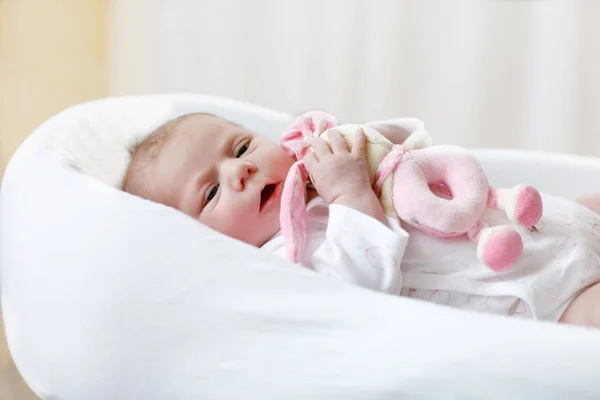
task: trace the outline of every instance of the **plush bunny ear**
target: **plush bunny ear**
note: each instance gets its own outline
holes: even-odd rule
[[[432,146],[432,141],[430,135],[424,130],[418,130],[410,135],[403,144],[407,149],[411,149],[415,150],[424,148]]]
[[[310,138],[316,137],[337,124],[337,120],[332,116],[324,112],[318,111],[311,111],[297,118],[284,132],[280,141],[281,147],[296,160],[287,175],[282,194],[280,214],[280,224],[286,247],[287,256],[293,262],[299,262],[300,255],[305,248],[307,232],[306,187],[309,175],[301,159],[310,151]]]
[[[432,145],[432,141],[430,136],[426,130],[422,121],[416,118],[399,118],[395,119],[380,120],[369,122],[367,125],[378,131],[395,144],[403,144],[410,149],[416,149],[428,147]]]
[[[328,129],[337,125],[337,119],[331,115],[321,111],[311,111],[300,116],[289,126],[285,130],[280,140],[280,144],[285,151],[297,160],[301,160],[308,150],[309,146],[309,142],[307,139],[318,136]]]
[[[295,263],[299,262],[299,257],[306,245],[307,229],[306,189],[308,173],[302,161],[295,162],[287,175],[282,194],[280,213],[280,221],[281,231],[285,242],[287,255],[290,260]]]
[[[286,128],[280,140],[280,146],[291,156],[298,160],[300,160],[306,152],[309,146],[310,146],[307,138],[312,136],[312,134],[306,134],[310,132],[308,123],[304,120],[298,118],[295,122]]]

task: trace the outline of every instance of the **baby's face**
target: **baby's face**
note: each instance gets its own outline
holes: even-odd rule
[[[279,216],[282,187],[288,172],[294,161],[279,145],[264,137],[256,135],[248,130],[220,118],[208,115],[192,115],[179,122],[150,169],[150,182],[153,200],[173,207],[197,219],[208,226],[222,233],[255,246],[261,246],[280,229]]]

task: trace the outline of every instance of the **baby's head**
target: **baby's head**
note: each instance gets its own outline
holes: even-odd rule
[[[262,246],[280,229],[279,216],[282,187],[288,172],[294,161],[278,144],[263,136],[258,135],[241,126],[211,114],[197,113],[185,115],[167,122],[154,131],[134,149],[131,161],[124,180],[123,190],[134,195],[177,209],[221,233],[255,246]]]

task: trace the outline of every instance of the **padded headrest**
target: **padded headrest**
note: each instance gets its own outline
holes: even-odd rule
[[[277,399],[288,398],[321,399],[488,397],[491,389],[497,398],[533,398],[555,399],[599,396],[600,357],[591,349],[600,349],[600,337],[596,332],[467,312],[341,284],[210,230],[176,210],[146,201],[118,190],[128,158],[128,147],[163,121],[189,111],[214,112],[274,138],[291,119],[287,115],[248,104],[196,95],[157,95],[97,100],[65,110],[39,127],[18,150],[6,169],[0,195],[0,246],[2,306],[8,343],[17,367],[29,386],[42,398],[67,400],[146,399]]]
[[[245,126],[252,130],[277,140],[284,127],[292,120],[291,116],[262,107],[228,99],[197,95],[162,95],[120,98],[109,101],[93,101],[74,107],[61,114],[63,124],[57,132],[57,137],[51,144],[57,154],[65,164],[108,185],[116,188],[120,187],[130,159],[130,150],[134,145],[167,120],[192,112],[208,112]]]

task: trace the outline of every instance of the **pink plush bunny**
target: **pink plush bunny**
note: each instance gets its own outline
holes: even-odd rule
[[[328,142],[327,133],[328,129],[335,127],[351,149],[355,130],[360,127],[365,131],[367,140],[365,154],[374,190],[378,195],[385,213],[389,215],[394,214],[403,221],[434,237],[444,238],[465,235],[477,244],[477,253],[480,260],[494,271],[505,271],[517,262],[523,251],[522,237],[513,225],[489,227],[481,220],[487,208],[503,210],[513,224],[532,228],[541,218],[543,208],[541,197],[538,191],[530,186],[519,185],[510,189],[497,189],[490,186],[483,170],[476,158],[467,150],[458,146],[444,145],[430,146],[429,135],[423,130],[415,132],[401,144],[394,144],[378,132],[368,126],[352,125],[337,126],[337,119],[326,113],[317,111],[304,114],[285,130],[280,145],[297,160],[288,174],[282,194],[281,217],[281,227],[290,260],[296,263],[306,241],[306,189],[309,177],[302,160],[305,155],[312,150],[308,139],[319,136]]]

